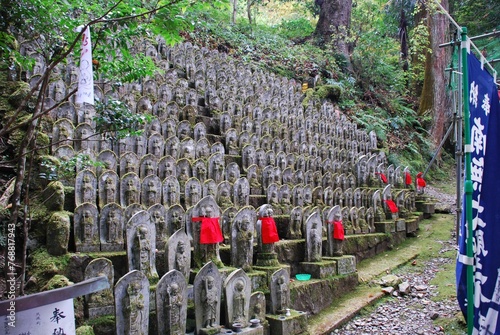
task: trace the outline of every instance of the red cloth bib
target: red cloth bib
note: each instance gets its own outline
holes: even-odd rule
[[[377,173],[375,174],[379,175],[383,183],[387,184],[388,180],[386,176],[384,175],[386,174],[381,173]]]
[[[263,244],[269,244],[274,243],[279,241],[279,237],[277,231],[276,224],[273,218],[271,217],[264,217],[260,219],[261,221],[261,239]]]
[[[419,177],[417,177],[417,185],[420,187],[424,187],[426,186],[426,182],[423,178]]]
[[[393,200],[385,200],[385,202],[389,208],[389,209],[391,212],[392,213],[397,213],[398,211],[398,210],[397,206]]]
[[[191,219],[193,222],[197,222],[201,221],[200,235],[200,239],[199,244],[213,244],[222,242],[224,240],[219,223],[219,218],[195,217]]]
[[[334,239],[339,240],[344,240],[345,236],[344,229],[342,222],[343,221],[330,221],[331,224],[333,224],[333,231],[332,235]]]
[[[405,175],[405,184],[407,185],[411,185],[412,183],[412,178],[410,173],[408,172],[406,172]]]

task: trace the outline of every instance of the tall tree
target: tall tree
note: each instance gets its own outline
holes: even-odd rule
[[[445,128],[449,121],[447,114],[452,103],[447,95],[447,81],[446,68],[449,64],[450,56],[449,50],[445,48],[440,48],[439,45],[448,42],[449,36],[448,32],[449,20],[445,15],[431,6],[424,6],[423,9],[429,32],[429,42],[432,52],[428,52],[426,56],[424,80],[422,91],[420,98],[419,113],[421,115],[431,113],[433,120],[431,130],[431,136],[436,145],[441,141],[445,132]],[[441,6],[448,10],[448,0],[441,0]]]
[[[350,53],[348,41],[349,31],[351,24],[352,0],[316,0],[316,4],[320,9],[319,18],[316,27],[315,35],[321,38],[325,44],[332,42],[334,52],[344,56],[350,70]]]

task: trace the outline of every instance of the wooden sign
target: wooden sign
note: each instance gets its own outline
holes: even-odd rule
[[[109,284],[106,277],[96,277],[70,286],[49,291],[21,297],[14,299],[0,302],[0,333],[7,335],[33,335],[37,334],[54,335],[71,335],[75,334],[75,320],[74,313],[73,298],[81,296],[109,288]]]

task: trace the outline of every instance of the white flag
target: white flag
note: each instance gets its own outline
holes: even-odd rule
[[[81,104],[85,103],[94,104],[94,93],[92,60],[91,39],[88,25],[82,36],[81,50],[80,65],[80,70],[78,84],[78,89],[76,97],[76,102]]]

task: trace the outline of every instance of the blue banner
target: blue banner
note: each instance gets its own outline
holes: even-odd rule
[[[481,65],[481,62],[470,52],[468,56],[469,98],[471,146],[471,180],[473,185],[472,208],[474,282],[474,319],[467,322],[473,322],[473,334],[500,334],[500,325],[496,326],[500,308],[500,166],[500,108],[497,88],[493,78]],[[459,251],[456,268],[457,282],[457,298],[464,315],[467,319],[467,307],[466,291],[467,287],[466,268],[467,259],[466,254],[466,225],[465,214],[462,218],[459,237]]]

